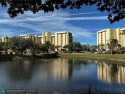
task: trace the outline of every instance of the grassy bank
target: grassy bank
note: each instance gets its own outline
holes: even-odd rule
[[[56,58],[58,57],[58,53],[54,53],[50,54],[49,53],[43,54],[37,54],[33,55],[30,53],[25,54],[19,55],[20,54],[16,55],[14,55],[10,54],[12,55],[6,54],[0,55],[0,61],[5,61],[14,60],[18,60],[31,59],[43,59]]]
[[[82,58],[96,59],[103,60],[111,60],[114,61],[112,60],[119,61],[125,61],[125,55],[123,54],[112,54],[114,55],[108,54],[92,54],[78,53],[63,53],[59,55],[62,57],[75,58],[81,57]]]
[[[15,59],[15,55],[10,55],[2,54],[4,55],[0,55],[0,61],[4,61],[13,60],[14,57]]]

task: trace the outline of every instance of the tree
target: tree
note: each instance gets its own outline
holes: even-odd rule
[[[10,40],[10,46],[11,48],[14,52],[19,53],[21,45],[21,38],[17,37],[12,37]]]
[[[117,44],[117,48],[118,46],[117,51],[120,52],[121,45],[119,44]]]
[[[6,51],[6,47],[7,49],[6,44],[7,43],[1,42],[0,42],[0,53],[1,55],[1,51]]]
[[[48,52],[48,49],[47,49],[45,44],[41,44],[40,47],[40,52],[41,50],[44,54],[44,52]]]
[[[51,45],[50,41],[46,41],[45,44],[47,51],[48,53],[50,51],[50,47]]]
[[[65,45],[63,48],[66,50],[69,50],[69,45]]]
[[[97,52],[97,45],[93,45],[90,47],[91,51],[92,52]]]
[[[56,45],[55,48],[56,51],[59,51],[59,49],[61,46],[60,45]]]
[[[0,42],[0,51],[4,51],[3,50],[4,43],[2,42]]]
[[[104,48],[104,44],[99,44],[98,47],[98,52],[101,53],[102,53],[102,51],[106,50]]]
[[[70,42],[69,44],[64,46],[63,48],[68,49],[68,51],[72,52],[70,51],[72,51],[76,52],[74,51],[78,52],[82,51],[82,45],[78,42]]]
[[[120,51],[122,54],[125,53],[125,47],[121,47],[120,50]]]
[[[54,51],[55,50],[55,46],[53,45],[48,41],[44,44],[41,44],[40,46],[40,50],[43,52],[47,52],[47,53],[51,51]]]
[[[116,48],[118,44],[118,40],[116,39],[111,39],[109,44],[108,42],[108,48],[110,49],[111,53],[111,55],[114,50],[115,52],[115,48]]]
[[[82,45],[82,51],[88,51],[89,53],[91,46],[88,44],[84,44],[86,45]]]
[[[78,52],[82,51],[82,44],[81,46],[80,42],[75,42],[74,41],[73,46],[74,51]]]
[[[23,39],[19,37],[12,37],[10,40],[10,46],[12,50],[18,54],[20,53],[21,54],[29,47],[31,46],[31,40],[29,39]]]
[[[10,17],[14,17],[18,15],[18,14],[22,14],[26,11],[32,11],[34,14],[40,11],[41,10],[43,10],[45,12],[53,12],[56,8],[57,10],[60,9],[64,9],[68,7],[71,9],[79,9],[83,6],[90,6],[94,5],[98,8],[96,9],[102,12],[107,11],[108,13],[108,20],[112,23],[116,21],[118,21],[125,18],[125,0],[0,0],[1,6],[3,7],[7,7],[8,9],[7,13],[8,12],[10,16]]]
[[[30,41],[28,49],[29,48],[30,49],[33,56],[35,56],[36,52],[37,54],[38,52],[40,49],[40,48],[39,44],[32,41]]]
[[[55,45],[51,44],[50,46],[50,50],[53,51],[55,51]]]
[[[88,46],[86,45],[82,45],[82,51],[88,51]]]
[[[73,51],[73,42],[68,43],[70,44],[64,46],[63,48],[64,48],[68,51],[70,52]]]

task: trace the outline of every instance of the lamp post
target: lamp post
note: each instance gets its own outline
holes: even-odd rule
[[[73,50],[75,53],[75,44],[73,42]]]

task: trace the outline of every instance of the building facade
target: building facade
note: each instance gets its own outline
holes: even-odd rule
[[[106,44],[110,43],[111,38],[112,39],[117,39],[119,43],[121,46],[121,47],[125,47],[125,28],[118,28],[116,29],[105,29],[97,32],[97,45],[99,46],[103,46],[104,49],[108,50],[108,45]]]
[[[72,33],[64,31],[65,32],[55,32],[55,35],[52,35],[51,32],[43,32],[43,34],[41,36],[35,35],[26,34],[20,35],[21,38],[26,39],[30,39],[34,42],[38,43],[39,44],[44,44],[48,41],[52,44],[59,47],[60,48],[64,47],[64,46],[69,44],[69,43],[73,41]],[[10,38],[6,36],[7,37],[4,37],[0,38],[0,42],[9,42]]]
[[[10,38],[7,36],[0,38],[0,42],[9,42]]]
[[[33,35],[28,34],[24,34],[19,36],[24,39],[30,39],[35,42],[38,43],[40,43],[41,42],[39,37],[38,36],[38,35],[33,36]]]
[[[20,36],[21,38],[30,39],[31,39],[35,42],[40,44],[44,44],[48,41],[52,44],[56,46],[60,46],[58,47],[61,48],[66,45],[67,45],[71,42],[73,41],[72,33],[68,32],[64,32],[66,31],[62,32],[55,32],[55,35],[52,35],[51,32],[43,32],[42,36],[36,36],[38,35],[35,36],[27,34],[21,35]]]
[[[72,34],[69,32],[56,32],[55,35],[55,46],[59,46],[62,47],[69,44],[71,41],[72,43]]]

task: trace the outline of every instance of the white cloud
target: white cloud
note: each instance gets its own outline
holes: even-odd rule
[[[18,35],[22,33],[24,31],[20,30],[18,31],[14,29],[12,29],[0,28],[0,35],[1,37],[5,36],[9,36],[10,37],[15,36],[15,32],[17,36]]]
[[[30,12],[26,12],[26,13],[15,18],[9,18],[7,13],[4,12],[1,16],[0,14],[0,25],[3,24],[11,28],[7,29],[1,28],[0,35],[2,36],[6,36],[6,35],[10,36],[17,35],[24,33],[28,33],[27,32],[31,34],[39,34],[45,31],[51,31],[53,33],[57,31],[68,31],[72,32],[74,37],[78,38],[78,37],[82,38],[86,37],[84,38],[92,38],[94,34],[90,30],[75,26],[68,22],[68,21],[77,20],[103,20],[107,19],[106,16],[88,17],[71,17],[71,15],[76,15],[78,14],[70,14],[67,12],[60,11],[56,11],[52,13],[50,12],[51,13],[46,13],[46,14],[42,12],[40,12],[36,14],[35,15]],[[18,29],[19,27],[22,28],[23,32],[22,32],[19,30]],[[85,13],[79,13],[78,15],[85,14]],[[15,27],[14,29],[10,27],[11,26]],[[95,13],[97,12],[92,12]],[[87,14],[89,13],[86,13],[86,15]],[[26,30],[28,29],[29,31]],[[19,31],[21,32],[18,32]],[[35,32],[32,32],[33,31]]]
[[[70,14],[71,15],[75,15],[73,16],[78,15],[82,15],[93,14],[97,14],[101,12],[87,12],[86,13],[82,13]]]
[[[71,17],[63,18],[59,18],[57,19],[64,20],[69,20],[67,21],[72,20],[107,20],[107,16],[97,16],[95,17]]]

